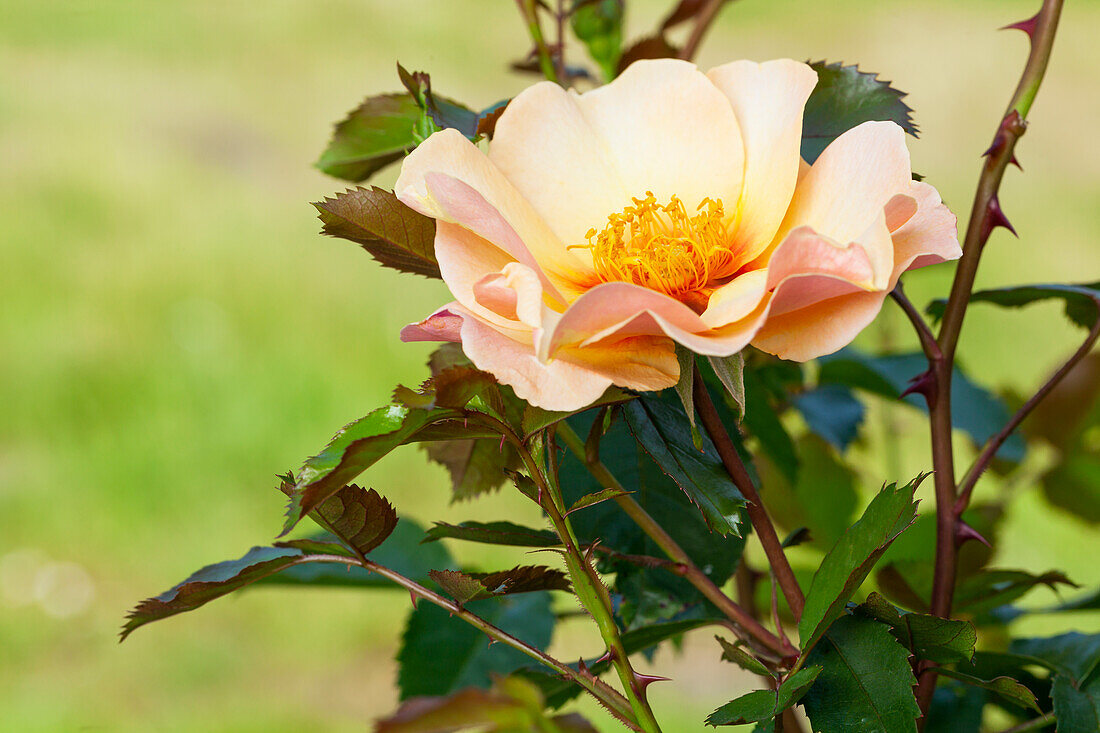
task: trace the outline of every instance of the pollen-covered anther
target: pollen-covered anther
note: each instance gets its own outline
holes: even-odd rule
[[[633,205],[625,207],[622,212],[611,214],[605,227],[600,232],[593,228],[585,235],[589,243],[571,247],[590,250],[597,275],[604,282],[620,281],[629,282],[675,297],[703,289],[710,283],[733,275],[738,264],[735,254],[729,247],[722,200],[707,198],[700,202],[695,214],[691,214],[679,198],[673,194],[667,204],[658,203],[653,192],[647,192],[646,198],[633,198]]]

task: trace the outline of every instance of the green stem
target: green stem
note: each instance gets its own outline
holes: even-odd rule
[[[516,436],[511,437],[529,474],[538,487],[543,499],[541,503],[564,546],[566,563],[573,586],[579,600],[595,621],[606,646],[612,662],[619,676],[637,724],[644,733],[662,733],[646,698],[645,687],[631,665],[612,614],[610,597],[606,588],[582,552],[568,517],[563,514],[564,505],[555,469],[545,473],[526,446]],[[548,450],[552,453],[555,449],[552,441],[548,441]]]
[[[553,57],[545,40],[538,15],[538,5],[536,0],[516,0],[517,5],[527,24],[529,34],[535,45],[535,49],[541,70],[546,79],[560,84],[561,80],[558,74]]]
[[[732,621],[738,628],[739,632],[756,646],[777,655],[781,658],[799,654],[798,650],[769,631],[744,609],[723,593],[719,587],[692,561],[690,557],[656,520],[631,496],[623,495],[613,499],[620,507],[658,546],[678,567],[676,572],[686,579]],[[573,429],[563,421],[557,427],[558,434],[569,449],[584,465],[602,487],[625,491],[623,485],[596,456],[589,456],[585,445]]]

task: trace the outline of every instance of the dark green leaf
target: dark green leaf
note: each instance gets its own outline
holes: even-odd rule
[[[143,601],[129,613],[121,634],[122,640],[139,627],[151,622],[198,608],[207,603],[261,579],[297,564],[316,561],[316,554],[291,547],[254,547],[240,559],[222,562],[204,567],[179,584],[158,596]],[[332,554],[341,555],[343,550],[338,545],[332,548]]]
[[[725,470],[710,439],[704,439],[701,452],[695,448],[687,418],[683,411],[657,396],[647,394],[625,406],[625,414],[632,431],[645,450],[680,487],[688,497],[702,512],[710,528],[722,535],[731,533],[741,537],[743,530],[745,501]]]
[[[398,656],[400,667],[398,682],[402,700],[419,695],[446,695],[464,687],[489,688],[492,674],[506,675],[531,661],[523,653],[499,643],[490,646],[485,635],[462,620],[451,616],[447,611],[429,603],[420,603],[409,617]],[[550,641],[555,620],[547,593],[533,593],[469,602],[467,609],[510,634],[538,648],[546,648]]]
[[[802,668],[779,686],[778,690],[763,690],[755,691],[727,703],[710,714],[706,720],[707,725],[715,726],[743,724],[773,718],[797,702],[810,688],[822,670],[820,666]]]
[[[571,23],[574,33],[586,46],[590,55],[602,71],[605,81],[609,81],[615,77],[622,48],[623,0],[595,0],[581,4],[572,12]]]
[[[361,473],[398,446],[410,441],[418,431],[433,423],[457,415],[453,410],[412,410],[402,405],[392,405],[378,409],[341,429],[321,453],[307,460],[299,473],[291,497],[283,533],[288,532],[306,515]]]
[[[874,619],[891,627],[896,638],[919,658],[942,664],[969,660],[973,657],[977,636],[974,627],[967,621],[940,618],[932,615],[901,612],[877,593],[872,592],[858,610]]]
[[[908,385],[910,380],[928,369],[927,358],[921,353],[903,354],[879,357],[870,356],[850,347],[818,360],[821,365],[819,377],[820,384],[840,384],[869,391],[891,399],[897,399]],[[957,365],[952,378],[952,419],[954,427],[968,434],[975,444],[982,445],[990,437],[1001,430],[1010,417],[1009,411],[1001,400],[969,379]],[[1004,460],[1020,461],[1025,453],[1025,443],[1017,433],[1003,445],[997,455]],[[927,411],[927,404],[921,395],[910,394],[903,400],[920,410]]]
[[[623,419],[615,417],[600,441],[600,458],[618,481],[634,490],[631,496],[652,516],[659,517],[663,527],[712,581],[721,586],[732,575],[744,546],[744,540],[731,534],[724,537],[710,532],[702,515],[677,486],[638,445]],[[720,614],[689,582],[661,567],[641,567],[612,557],[599,558],[601,572],[615,573],[611,591],[625,600],[618,610],[625,625],[635,627],[687,613]],[[579,541],[584,546],[599,539],[601,546],[620,555],[664,557],[663,552],[615,502],[605,502],[587,508],[571,517]],[[604,488],[573,454],[565,454],[561,460],[560,479],[565,501],[570,503]],[[571,426],[580,435],[586,435],[600,411],[591,411],[570,419]],[[667,399],[674,404],[675,398],[669,391]]]
[[[402,158],[417,145],[412,132],[422,112],[415,101],[403,92],[369,97],[336,126],[331,141],[315,165],[328,175],[355,182],[363,181],[382,168]]]
[[[357,243],[381,264],[399,271],[423,275],[432,278],[441,278],[434,250],[435,221],[410,208],[396,198],[393,193],[382,189],[357,187],[315,203],[322,225],[322,233]]]
[[[1037,712],[1041,711],[1035,696],[1030,689],[1016,680],[1006,676],[1002,676],[987,680],[954,670],[946,668],[939,668],[940,674],[960,681],[973,687],[989,691],[1019,706],[1032,709]]]
[[[474,578],[460,571],[450,570],[432,570],[429,574],[431,579],[435,582],[461,607],[470,600],[489,597],[492,595]]]
[[[410,72],[398,63],[397,67],[399,78],[417,105],[431,120],[432,126],[422,125],[419,129],[423,138],[433,130],[452,128],[457,130],[469,139],[476,139],[479,115],[465,106],[447,98],[435,95],[432,90],[430,75],[425,72]]]
[[[913,500],[914,491],[925,476],[920,476],[902,487],[892,484],[884,487],[868,506],[863,515],[837,542],[823,560],[806,595],[806,604],[798,626],[803,652],[812,648],[833,621],[843,613],[846,603],[870,572],[878,558],[893,540],[912,524],[915,518],[916,504]]]
[[[1085,635],[1075,631],[1048,638],[1017,639],[1012,642],[1009,649],[1011,653],[1040,660],[1052,669],[1069,676],[1075,681],[1079,682],[1089,677],[1100,664],[1100,634]]]
[[[811,431],[822,437],[842,453],[856,437],[866,411],[864,406],[847,387],[840,385],[825,385],[795,396],[792,401],[795,407],[802,415]]]
[[[920,713],[912,689],[915,682],[906,651],[892,636],[886,626],[865,618],[847,615],[837,620],[809,655],[806,663],[822,667],[822,671],[802,701],[814,731],[825,733],[903,733],[916,731],[916,720]]]
[[[508,570],[489,573],[470,573],[470,576],[478,580],[491,595],[504,595],[546,590],[571,591],[570,583],[562,571],[542,566],[517,566]]]
[[[973,292],[970,299],[970,303],[983,302],[1006,307],[1020,307],[1038,301],[1050,299],[1059,299],[1064,302],[1066,315],[1073,323],[1087,329],[1094,327],[1100,312],[1100,281],[1077,284],[1040,284],[1008,287]],[[938,299],[931,302],[925,311],[938,321],[942,317],[946,304],[946,300]]]
[[[732,643],[717,635],[715,637],[723,650],[721,659],[736,664],[746,670],[765,677],[776,675],[771,671],[759,660],[741,647],[739,643]]]
[[[675,349],[679,370],[679,377],[674,389],[682,405],[690,426],[693,445],[698,449],[702,449],[702,436],[697,427],[694,403],[694,394],[695,354],[684,346],[677,343]]]
[[[809,64],[818,73],[818,83],[808,100],[804,111],[801,156],[811,165],[830,143],[846,131],[868,121],[893,121],[910,134],[916,136],[918,131],[912,119],[912,110],[902,101],[906,94],[891,87],[890,82],[879,80],[877,74],[859,71],[858,66],[820,61]]]
[[[503,521],[484,523],[468,521],[455,525],[438,522],[427,532],[425,542],[435,541],[445,538],[452,538],[489,544],[529,547],[551,547],[560,545],[560,541],[554,533],[547,530],[538,530]]]
[[[1080,520],[1094,524],[1100,523],[1100,456],[1082,445],[1073,447],[1068,455],[1049,472],[1042,477],[1043,492],[1050,503],[1066,511]],[[1080,442],[1084,443],[1087,439],[1082,434]]]
[[[1053,706],[1057,721],[1057,733],[1094,733],[1100,730],[1100,676],[1095,676],[1083,682],[1076,682],[1067,676],[1060,674],[1054,678],[1052,689]]]

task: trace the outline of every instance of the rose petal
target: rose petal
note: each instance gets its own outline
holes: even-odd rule
[[[771,315],[752,341],[752,346],[787,360],[805,361],[832,353],[849,344],[879,313],[887,292],[882,291],[858,292],[829,299],[804,308],[777,315]]]
[[[819,79],[815,71],[806,64],[787,59],[780,59],[757,64],[750,61],[738,61],[711,69],[706,75],[727,96],[740,126],[745,148],[745,165],[744,184],[737,210],[738,218],[734,234],[734,243],[743,253],[746,261],[754,258],[772,241],[791,201],[802,161],[800,151],[804,105]]]
[[[891,288],[903,271],[957,259],[961,256],[962,252],[958,239],[956,216],[942,202],[935,188],[922,182],[912,182],[908,193],[916,202],[916,213],[891,234],[894,247],[894,264]]]
[[[405,326],[400,333],[400,337],[403,342],[434,341],[442,341],[457,342],[461,341],[460,331],[462,323],[462,317],[454,313],[451,309],[458,306],[457,302],[446,306],[422,321]]]

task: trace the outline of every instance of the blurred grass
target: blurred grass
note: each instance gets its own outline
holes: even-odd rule
[[[504,70],[527,46],[509,3],[339,0],[254,2],[0,1],[0,659],[0,715],[7,730],[222,731],[359,730],[394,703],[392,652],[407,600],[398,594],[259,590],[142,631],[120,648],[113,637],[127,607],[205,565],[271,540],[282,519],[274,476],[317,450],[339,426],[385,401],[396,382],[419,382],[427,347],[399,343],[396,330],[444,302],[441,285],[381,269],[348,243],[320,238],[310,202],[342,187],[310,168],[334,121],[366,94],[397,88],[393,62],[430,70],[438,90],[480,107],[513,94],[528,82]],[[1031,14],[1036,2],[810,2],[745,0],[728,9],[705,45],[700,64],[783,56],[857,61],[906,89],[924,134],[912,146],[915,166],[965,216],[979,162],[1025,55],[1025,36],[992,30]],[[995,234],[978,279],[983,284],[1095,278],[1100,271],[1100,151],[1093,128],[1100,114],[1097,4],[1070,3],[1048,77],[1019,150],[1026,175],[1010,172],[1001,199],[1022,238]],[[1025,390],[1056,364],[1077,338],[1053,306],[1014,313],[975,308],[968,319],[960,358],[984,383]],[[1060,565],[1081,582],[1095,582],[1096,538],[1086,526],[1046,509],[1026,486],[1011,506],[1001,564],[1039,571]],[[425,521],[509,516],[536,522],[529,508],[507,495],[451,508],[443,474],[410,448],[385,461],[367,478],[405,513]],[[687,730],[730,695],[733,671],[713,668],[710,649],[675,664],[675,676],[700,683],[655,688],[656,704],[673,716],[672,730]],[[905,477],[929,466],[917,420],[901,419],[903,453],[892,461]],[[944,291],[951,273],[941,268],[908,277],[909,293],[919,304]],[[889,312],[863,341],[911,343],[897,315]],[[886,479],[882,446],[871,442],[864,474],[869,488]],[[635,2],[631,37],[651,26],[665,3]],[[558,643],[569,656],[596,648],[587,637],[565,632]],[[462,558],[489,564],[492,554],[466,548]]]

